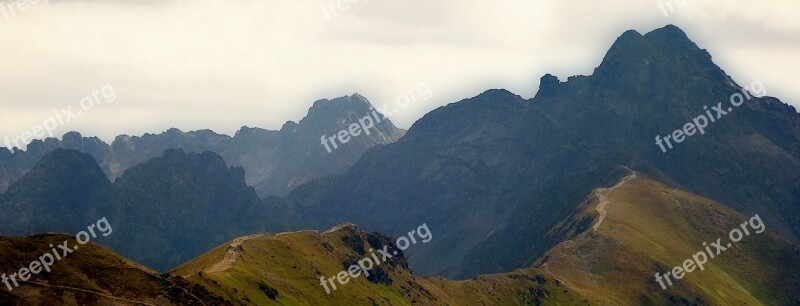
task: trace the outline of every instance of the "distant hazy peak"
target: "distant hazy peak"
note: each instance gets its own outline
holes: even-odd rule
[[[366,98],[359,94],[355,93],[351,95],[335,98],[331,100],[325,99],[316,101],[308,111],[307,115],[298,122],[296,126],[289,125],[298,130],[321,132],[327,133],[334,132],[339,129],[344,125],[355,122],[360,118],[367,116],[379,117],[382,119],[375,125],[388,130],[382,132],[392,134],[397,134],[397,138],[405,133],[395,127],[387,117]]]
[[[95,160],[90,154],[70,149],[64,149],[60,148],[54,150],[43,157],[26,176],[30,177],[38,175],[63,175],[62,179],[68,179],[70,175],[77,173],[85,174],[85,171],[92,171],[99,177],[104,177],[103,173]]]
[[[369,109],[373,105],[363,96],[354,92],[352,95],[335,98],[331,100],[325,99],[317,100],[309,110],[308,113],[309,116],[316,115],[334,115],[343,111],[362,110]]]
[[[684,31],[675,25],[670,24],[661,28],[653,30],[645,34],[644,37],[649,41],[665,39],[663,40],[669,40],[676,43],[681,43],[685,45],[692,45],[696,46]]]

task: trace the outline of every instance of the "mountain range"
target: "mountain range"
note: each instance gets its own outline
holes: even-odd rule
[[[73,133],[29,145],[26,152],[0,152],[0,168],[9,187],[0,197],[0,235],[21,235],[57,231],[77,232],[104,215],[114,225],[115,234],[99,243],[141,264],[192,282],[212,297],[239,304],[328,304],[521,305],[525,304],[714,305],[748,304],[789,305],[799,300],[800,180],[800,114],[789,105],[737,83],[677,27],[671,25],[643,34],[630,30],[618,37],[592,75],[571,77],[564,81],[545,74],[534,98],[527,99],[498,88],[430,111],[406,132],[386,122],[379,132],[329,153],[319,144],[319,136],[332,135],[365,114],[370,104],[360,95],[317,101],[302,121],[287,124],[279,131],[243,128],[233,138],[207,131],[184,133],[176,130],[140,137],[119,136],[111,145]],[[319,277],[334,274],[365,253],[351,244],[370,245],[403,235],[424,222],[435,235],[431,242],[410,248],[384,273],[390,281],[373,282],[363,278],[329,295],[319,286]],[[702,270],[690,274],[668,289],[661,289],[652,275],[666,271],[755,214],[768,228],[764,233],[747,237]],[[662,150],[655,136],[668,134],[716,108],[725,113],[695,134]],[[80,274],[82,280],[109,277],[103,272]],[[730,98],[738,94],[748,98],[728,109]],[[124,296],[146,295],[132,288]],[[147,298],[159,298],[155,288]],[[347,221],[359,226],[338,226]]]
[[[504,90],[490,90],[472,98],[438,108],[417,121],[398,142],[369,150],[345,174],[316,180],[295,189],[285,198],[269,197],[264,200],[278,218],[288,230],[304,228],[326,228],[344,220],[391,235],[400,235],[413,225],[424,221],[440,235],[431,248],[409,259],[419,272],[462,278],[506,271],[530,264],[557,243],[570,237],[555,229],[593,189],[615,182],[625,175],[624,167],[643,172],[665,183],[714,199],[746,214],[759,213],[775,232],[797,244],[800,231],[800,117],[794,108],[771,97],[753,98],[707,128],[704,134],[688,138],[665,154],[655,142],[655,136],[668,134],[704,112],[704,105],[712,106],[743,90],[680,29],[670,25],[643,35],[631,30],[618,37],[593,75],[570,77],[565,83],[549,75],[542,77],[540,91],[529,101]]]
[[[405,130],[396,128],[389,119],[384,117],[370,129],[370,134],[363,133],[338,149],[328,152],[319,140],[321,136],[334,134],[366,115],[371,115],[372,106],[366,98],[357,94],[329,100],[325,99],[315,102],[303,119],[298,122],[287,121],[279,131],[256,128],[243,127],[232,137],[207,130],[184,132],[174,128],[159,134],[146,134],[140,137],[124,135],[118,136],[110,145],[95,137],[87,138],[76,132],[69,132],[60,139],[52,138],[31,141],[26,150],[0,148],[0,191],[5,190],[29,171],[46,154],[58,148],[71,149],[91,154],[111,181],[119,178],[127,169],[161,155],[166,149],[182,149],[187,152],[214,152],[222,156],[228,165],[245,168],[247,183],[255,188],[260,196],[284,194],[303,183],[315,178],[342,173],[358,159],[364,151],[376,145],[394,142],[405,134]]]

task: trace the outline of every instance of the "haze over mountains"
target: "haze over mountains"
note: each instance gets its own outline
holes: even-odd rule
[[[207,130],[184,132],[173,128],[161,134],[146,134],[140,137],[124,135],[119,136],[109,145],[95,137],[83,137],[77,132],[66,133],[61,140],[50,138],[43,141],[35,140],[23,151],[16,151],[12,154],[7,148],[0,148],[0,190],[4,190],[32,168],[46,154],[58,148],[72,149],[92,154],[112,182],[131,167],[161,155],[167,149],[182,149],[188,152],[199,152],[212,151],[222,156],[229,165],[246,168],[247,183],[255,187],[260,196],[282,195],[310,179],[343,172],[358,159],[365,150],[376,145],[394,142],[404,135],[405,131],[397,128],[387,119],[375,124],[368,135],[362,134],[329,154],[320,143],[319,137],[336,133],[371,112],[371,106],[365,97],[355,94],[330,100],[324,99],[315,102],[308,112],[307,116],[297,123],[288,120],[278,132],[257,128],[243,127],[232,137]]]
[[[705,134],[692,136],[664,153],[653,137],[667,134],[743,89],[677,27],[671,25],[646,34],[627,30],[614,43],[592,76],[575,76],[563,81],[545,74],[536,97],[528,100],[497,88],[431,111],[405,132],[387,122],[372,136],[363,135],[329,154],[321,146],[318,137],[335,133],[364,115],[370,107],[360,95],[316,102],[300,123],[289,122],[279,131],[243,128],[232,138],[207,131],[184,133],[173,129],[161,135],[121,136],[109,146],[95,139],[67,133],[64,139],[33,143],[25,153],[0,153],[8,189],[0,198],[0,233],[15,235],[47,231],[75,231],[105,215],[116,231],[105,244],[122,255],[162,271],[181,266],[172,272],[231,302],[297,304],[327,301],[318,289],[318,276],[334,274],[345,257],[354,255],[337,235],[371,236],[360,231],[249,237],[239,250],[223,242],[263,231],[325,230],[349,220],[363,229],[398,237],[425,222],[436,237],[424,246],[408,250],[405,259],[417,275],[431,274],[472,281],[454,282],[435,277],[419,278],[400,268],[388,272],[403,284],[367,284],[354,291],[338,290],[337,301],[384,305],[389,303],[442,305],[465,299],[500,304],[547,303],[582,304],[748,303],[787,304],[800,299],[797,262],[800,237],[800,113],[774,97],[753,98],[706,127]],[[704,241],[711,241],[753,214],[760,214],[769,232],[755,236],[713,264],[716,270],[692,274],[673,290],[661,291],[651,274],[677,264]],[[623,186],[610,191],[603,224],[596,213],[598,187]],[[239,252],[230,269],[210,269],[231,250]],[[333,245],[324,256],[324,241]],[[709,289],[708,282],[724,288]]]

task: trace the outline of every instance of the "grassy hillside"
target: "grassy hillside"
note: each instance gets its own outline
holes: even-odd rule
[[[370,271],[383,276],[367,279],[362,276],[350,280],[328,294],[320,283],[320,276],[329,277],[341,272],[354,261],[370,255],[370,248],[379,249],[394,242],[381,234],[362,232],[352,225],[344,225],[323,233],[315,231],[304,231],[274,235],[262,234],[243,237],[215,249],[175,269],[172,274],[185,277],[190,281],[198,283],[215,293],[246,305],[498,305],[539,305],[543,304],[562,305],[580,304],[582,301],[552,278],[537,274],[532,268],[511,273],[480,276],[471,280],[453,281],[438,277],[419,277],[413,276],[402,253],[379,266],[380,272],[375,269]],[[426,245],[415,245],[420,248]]]
[[[708,199],[666,185],[640,174],[629,177],[615,187],[597,190],[572,220],[582,220],[585,215],[599,216],[589,229],[552,249],[535,264],[537,268],[565,283],[568,287],[586,297],[594,304],[639,305],[667,304],[756,305],[795,305],[800,299],[800,271],[798,250],[772,232],[769,224],[765,224],[766,230],[759,234],[752,232],[706,263],[702,271],[696,269],[679,280],[672,279],[673,285],[664,289],[655,281],[655,273],[668,271],[704,249],[703,242],[710,244],[720,237],[724,247],[729,242],[728,233],[750,218]],[[578,221],[564,223],[564,227],[575,227]]]
[[[24,282],[16,278],[20,286],[10,291],[2,284],[0,290],[0,304],[5,305],[223,305],[227,304],[224,300],[211,294],[201,287],[192,285],[181,278],[162,275],[139,265],[93,243],[78,245],[74,237],[60,234],[41,234],[18,238],[0,237],[0,272],[9,275],[16,273],[20,268],[29,267],[30,262],[47,253],[52,253],[49,245],[57,246],[66,240],[69,247],[78,246],[74,251],[54,264],[49,273],[42,271]]]

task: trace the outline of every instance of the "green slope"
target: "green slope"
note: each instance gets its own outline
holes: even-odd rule
[[[570,288],[585,296],[595,304],[633,305],[672,304],[751,305],[793,305],[800,301],[800,273],[798,248],[771,232],[769,224],[765,224],[766,230],[757,235],[748,224],[750,234],[717,255],[716,248],[710,247],[716,257],[708,260],[702,271],[696,269],[679,280],[672,279],[673,285],[664,289],[655,281],[655,273],[668,271],[704,249],[703,242],[711,243],[720,237],[724,248],[729,241],[728,233],[750,218],[706,198],[665,185],[641,174],[636,174],[612,188],[597,190],[571,219],[582,220],[584,216],[605,216],[600,223],[598,217],[590,228],[569,240],[557,245],[535,264],[536,267],[561,280]],[[577,220],[561,224],[565,228],[576,228]],[[606,212],[598,214],[598,207]]]
[[[571,293],[554,279],[539,275],[532,268],[509,273],[479,276],[471,280],[455,281],[433,276],[425,277],[413,276],[402,253],[379,266],[387,273],[379,282],[361,277],[349,280],[328,295],[320,283],[320,276],[329,277],[343,271],[348,259],[359,259],[370,255],[369,248],[391,244],[393,240],[379,234],[362,232],[352,225],[337,227],[327,232],[304,231],[274,235],[262,234],[243,237],[221,246],[175,269],[172,274],[185,277],[190,281],[203,285],[210,291],[245,305],[525,305],[558,304],[565,305],[582,304],[582,299]],[[275,292],[271,298],[267,292]]]

